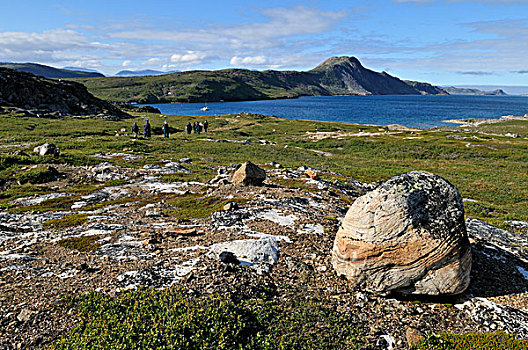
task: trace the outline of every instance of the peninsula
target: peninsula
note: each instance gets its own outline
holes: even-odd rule
[[[76,79],[87,87],[90,92],[100,99],[123,102],[154,103],[234,101],[291,98],[303,96],[360,95],[387,95],[391,94],[404,95],[437,94],[448,94],[444,90],[427,83],[404,81],[385,72],[376,72],[364,67],[356,57],[331,57],[310,71],[254,71],[242,69],[227,69],[212,71],[199,70],[168,74],[159,76],[91,78]]]

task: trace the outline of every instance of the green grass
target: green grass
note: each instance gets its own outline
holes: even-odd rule
[[[326,139],[314,142],[306,137],[307,132],[324,131],[363,132],[379,132],[379,127],[336,123],[326,123],[242,114],[238,117],[233,115],[207,117],[210,124],[210,133],[200,135],[187,135],[182,132],[173,133],[168,141],[158,134],[147,140],[115,135],[122,128],[129,129],[134,120],[142,126],[143,118],[122,121],[109,121],[84,118],[66,118],[62,120],[25,118],[6,115],[0,116],[0,144],[14,144],[26,142],[40,143],[44,140],[57,144],[62,150],[61,157],[14,156],[4,150],[0,150],[0,177],[6,179],[26,165],[44,163],[62,163],[72,165],[96,165],[102,161],[89,155],[99,152],[120,152],[128,148],[144,158],[132,161],[112,159],[113,164],[139,168],[146,164],[158,163],[163,159],[177,160],[189,156],[194,162],[188,166],[195,173],[163,176],[166,181],[205,181],[213,177],[216,171],[210,167],[250,161],[261,165],[275,160],[287,168],[306,165],[323,170],[333,171],[364,182],[380,181],[401,173],[413,170],[424,170],[439,174],[455,185],[464,197],[477,200],[485,206],[494,208],[488,213],[480,213],[470,208],[469,215],[483,219],[499,221],[507,219],[528,220],[528,188],[524,185],[528,179],[528,143],[525,139],[497,136],[488,136],[472,131],[427,130],[366,137],[345,137],[341,139]],[[523,130],[528,124],[525,120],[482,125],[486,132],[496,135]],[[169,125],[182,130],[186,122],[203,121],[205,117],[168,116]],[[0,203],[25,195],[22,187],[13,185],[0,194]],[[201,138],[250,140],[252,145],[234,143],[201,141]],[[153,126],[162,125],[163,119],[155,115],[148,115]],[[277,145],[259,145],[258,139],[267,139]],[[333,153],[330,157],[315,153],[311,149]],[[487,147],[465,147],[468,142],[478,143]],[[452,138],[454,134],[468,138],[464,139]],[[32,146],[23,151],[31,155]],[[36,191],[44,191],[35,187]]]
[[[330,309],[308,302],[276,304],[260,299],[253,299],[236,303],[225,296],[214,295],[195,297],[180,289],[172,288],[164,290],[145,289],[125,292],[113,298],[94,293],[87,294],[73,299],[73,304],[79,308],[82,321],[69,335],[49,347],[48,350],[77,349],[332,349],[363,349],[359,332],[351,326],[347,318],[340,316]]]
[[[85,223],[88,215],[84,214],[71,214],[73,215],[68,215],[58,219],[54,219],[43,223],[44,228],[60,229],[67,228],[75,226],[79,226]]]
[[[430,335],[428,336],[418,344],[412,347],[412,349],[419,350],[453,350],[457,349],[472,350],[500,350],[513,349],[517,350],[528,349],[528,340],[520,340],[511,335],[500,331],[493,333],[475,333],[463,334],[441,333],[438,335]]]
[[[239,198],[235,198],[227,200],[218,197],[208,196],[202,196],[198,194],[190,194],[192,195],[177,196],[167,200],[166,203],[176,208],[168,212],[168,214],[180,219],[204,218],[209,217],[212,213],[223,209],[223,206],[231,202],[244,203],[248,200]]]
[[[65,248],[76,250],[82,252],[90,252],[99,248],[103,244],[96,242],[101,238],[96,235],[86,235],[88,236],[73,237],[62,239],[57,242],[57,245],[61,246]]]

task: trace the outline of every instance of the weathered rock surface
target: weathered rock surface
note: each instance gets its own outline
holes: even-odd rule
[[[258,186],[262,184],[266,177],[265,171],[254,164],[248,161],[241,166],[234,174],[232,180],[233,183],[239,185],[251,185]]]
[[[468,287],[471,267],[471,252],[464,222],[464,212],[462,199],[457,189],[439,176],[424,172],[411,172],[391,178],[376,189],[358,198],[350,208],[336,236],[332,257],[332,262],[338,274],[345,275],[355,288],[382,294],[393,292],[402,294],[451,295],[461,293]]]
[[[33,151],[38,154],[42,156],[46,155],[50,155],[59,156],[60,154],[60,150],[55,144],[51,143],[44,143],[43,145],[35,147]]]

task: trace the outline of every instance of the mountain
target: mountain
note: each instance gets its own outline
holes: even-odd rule
[[[62,69],[70,71],[81,72],[96,73],[100,74],[104,76],[103,74],[98,71],[97,70],[80,67],[76,67],[68,66],[67,67],[63,67]]]
[[[75,82],[64,80],[56,80],[48,79],[35,75],[21,71],[0,67],[0,106],[16,107],[28,110],[36,110],[41,113],[55,112],[61,115],[93,115],[102,114],[113,117],[124,117],[128,115],[108,102],[100,100],[88,92],[85,86]]]
[[[89,72],[78,70],[62,69],[34,63],[0,63],[0,67],[13,69],[26,72],[41,76],[50,79],[54,78],[57,79],[84,78],[95,77],[104,77],[104,75],[100,73],[96,72]]]
[[[154,76],[168,74],[175,73],[179,71],[170,71],[166,72],[154,70],[147,69],[147,70],[132,71],[130,70],[123,70],[115,74],[115,76],[125,77],[144,76]]]
[[[226,69],[214,71],[189,71],[158,76],[140,77],[116,77],[92,79],[78,79],[96,96],[105,100],[146,103],[167,102],[198,102],[256,100],[286,98],[296,98],[302,96],[363,95],[412,94],[448,94],[443,90],[426,83],[403,81],[385,72],[380,73],[364,68],[356,57],[332,57],[311,70],[302,72],[294,71],[254,71],[243,69]]]
[[[452,87],[444,87],[442,88],[450,94],[465,95],[483,95],[504,96],[508,94],[501,89],[497,89],[492,91],[484,91],[474,88],[459,88],[451,86]]]

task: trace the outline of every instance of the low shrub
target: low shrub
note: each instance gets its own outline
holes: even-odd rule
[[[497,350],[506,349],[519,350],[528,349],[528,341],[516,339],[513,335],[500,331],[492,333],[473,333],[463,334],[441,333],[438,335],[429,335],[418,344],[412,347],[412,349],[419,350],[449,350],[453,349],[476,350],[485,350],[492,349]]]
[[[86,294],[73,301],[80,307],[82,322],[67,336],[48,348],[52,350],[75,349],[358,349],[364,347],[358,340],[359,334],[344,317],[338,315],[331,309],[307,303],[290,303],[286,305],[279,305],[259,299],[236,303],[225,296],[212,295],[196,297],[177,287],[165,290],[145,289],[124,292],[113,298],[95,293]]]

